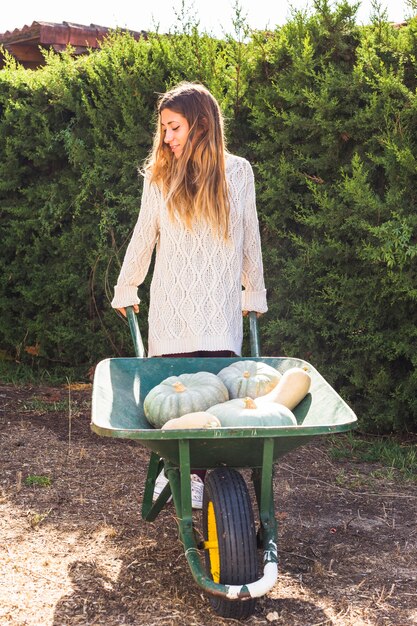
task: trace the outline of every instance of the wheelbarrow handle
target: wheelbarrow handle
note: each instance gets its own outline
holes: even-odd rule
[[[132,306],[126,307],[126,312],[130,330],[134,346],[135,355],[140,358],[144,358],[145,354],[144,344],[143,343],[136,314],[135,314]]]
[[[249,311],[249,324],[250,342],[250,346],[251,356],[256,357],[260,357],[261,355],[260,343],[259,334],[257,314],[255,311]]]
[[[145,350],[138,323],[136,314],[135,314],[132,306],[128,306],[126,309],[127,317],[132,338],[134,347],[135,355],[140,358],[145,357]],[[258,324],[256,312],[252,311],[249,314],[249,321],[250,343],[251,356],[256,357],[261,356],[260,351],[260,346]]]

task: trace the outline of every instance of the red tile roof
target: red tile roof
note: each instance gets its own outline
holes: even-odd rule
[[[43,64],[44,60],[39,48],[53,49],[58,52],[63,50],[69,45],[74,48],[74,54],[83,54],[92,49],[99,47],[99,42],[114,29],[93,24],[88,26],[69,22],[56,23],[40,21],[34,21],[30,26],[26,25],[22,28],[0,34],[0,44],[21,63],[27,67],[37,67]],[[131,31],[127,29],[120,29],[124,32],[130,32],[135,38],[146,37],[146,31]]]

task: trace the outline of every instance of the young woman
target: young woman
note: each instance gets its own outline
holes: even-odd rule
[[[144,186],[139,216],[118,279],[112,306],[125,315],[125,307],[131,305],[139,312],[138,286],[142,284],[147,274],[155,245],[156,255],[150,291],[148,356],[232,356],[241,354],[243,331],[242,315],[252,310],[263,314],[267,309],[253,173],[249,161],[226,152],[221,111],[216,100],[203,85],[191,83],[182,83],[160,97],[158,108],[158,124],[152,152],[144,168]]]
[[[159,119],[152,152],[145,166],[144,186],[139,217],[118,278],[112,306],[125,314],[125,307],[131,305],[139,312],[137,288],[145,279],[156,246],[155,266],[150,291],[148,356],[162,356],[217,353],[240,354],[243,334],[242,312],[253,311],[264,313],[267,309],[253,172],[246,159],[226,153],[222,117],[218,103],[204,85],[184,83],[162,95],[158,107]]]

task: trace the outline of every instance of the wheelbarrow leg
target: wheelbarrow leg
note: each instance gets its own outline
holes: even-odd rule
[[[191,487],[191,479],[190,458],[189,441],[185,440],[178,440],[179,452],[179,459],[180,463],[179,468],[167,462],[165,466],[165,473],[170,482],[175,508],[179,518],[180,528],[181,534],[183,528],[187,533],[192,526],[192,510]]]
[[[180,532],[188,533],[192,527],[192,509],[191,490],[189,442],[184,440],[178,440],[179,449],[180,465],[181,471],[178,467],[166,462],[153,452],[151,453],[142,505],[142,518],[148,521],[154,521],[167,502],[172,493],[173,498],[176,510],[180,520]],[[156,478],[163,469],[169,482],[161,492],[155,502],[153,502],[153,495]]]
[[[271,437],[264,440],[263,458],[262,469],[257,468],[253,470],[252,476],[259,512],[259,516],[261,525],[260,530],[260,537],[264,550],[268,550],[268,546],[275,546],[276,553],[277,531],[277,526],[275,516],[273,490],[273,461],[274,441]]]
[[[163,509],[171,494],[171,490],[169,482],[163,489],[155,502],[153,502],[153,496],[156,478],[163,469],[164,467],[164,461],[156,454],[152,452],[150,457],[142,505],[142,518],[147,521],[154,521],[159,513]]]

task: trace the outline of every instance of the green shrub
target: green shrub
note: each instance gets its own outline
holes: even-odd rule
[[[130,338],[109,304],[125,249],[138,214],[142,182],[138,170],[150,150],[155,122],[156,95],[182,79],[201,81],[207,84],[227,111],[229,107],[227,86],[234,85],[233,67],[226,63],[225,44],[207,36],[199,37],[194,26],[188,33],[178,33],[171,36],[150,35],[146,40],[135,41],[131,36],[115,33],[107,39],[100,51],[74,61],[70,54],[48,55],[46,66],[35,72],[11,64],[0,73],[1,219],[2,253],[0,270],[4,278],[0,290],[0,339],[2,347],[21,360],[26,353],[58,363],[87,365],[108,354],[131,354]],[[146,336],[146,299],[142,309],[142,330]]]
[[[405,68],[415,63],[415,37],[405,33],[415,31],[415,22],[402,32],[378,23],[360,30],[353,21],[353,9],[343,2],[331,13],[325,1],[311,18],[299,15],[273,34],[258,54],[252,118],[258,137],[253,146],[258,164],[268,286],[272,294],[270,311],[264,329],[266,351],[297,355],[312,361],[353,406],[364,425],[375,430],[412,429],[417,419],[415,338],[416,334],[416,163],[416,112],[415,79],[405,80]]]

